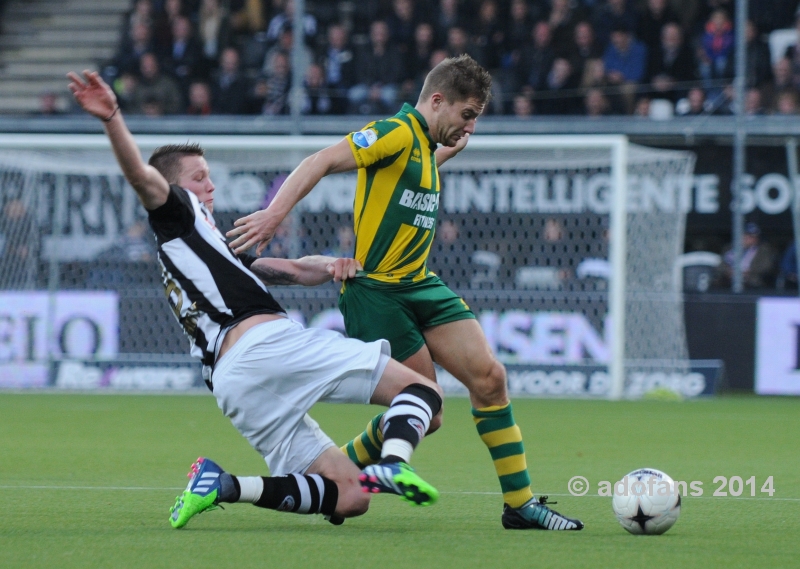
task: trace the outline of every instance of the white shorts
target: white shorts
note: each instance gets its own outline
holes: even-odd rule
[[[368,403],[390,358],[390,344],[384,340],[368,343],[344,337],[336,331],[305,327],[287,318],[259,324],[248,330],[216,364],[212,375],[213,391],[221,410],[264,458],[273,476],[305,472],[324,450],[336,445],[307,413],[316,402]]]

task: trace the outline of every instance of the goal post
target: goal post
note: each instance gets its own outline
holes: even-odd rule
[[[626,136],[520,136],[474,135],[464,151],[442,166],[439,226],[428,266],[469,303],[495,352],[508,369],[512,395],[635,397],[689,370],[680,291],[673,272],[681,252],[694,160],[692,153],[647,148],[629,143]],[[116,164],[106,136],[4,134],[0,136],[0,198],[3,205],[15,200],[24,204],[37,228],[38,272],[0,287],[0,294],[50,291],[48,324],[38,332],[39,319],[30,325],[31,361],[68,359],[137,361],[156,365],[178,361],[186,351],[185,341],[165,309],[153,252],[136,257],[144,214]],[[266,205],[290,171],[306,156],[342,139],[329,136],[248,136],[199,135],[187,137],[205,148],[215,186],[215,218],[224,233],[236,219]],[[353,245],[345,227],[351,225],[355,178],[353,173],[328,177],[296,207],[268,254],[291,256],[316,253],[342,254]],[[305,325],[343,328],[336,304],[337,288],[332,285],[314,288],[273,287],[274,295]],[[98,305],[118,299],[117,330],[107,330],[96,322],[66,324],[55,316],[66,294],[84,294],[86,303],[106,293]],[[147,135],[134,137],[145,158],[158,146],[188,139],[182,135]],[[20,233],[19,222],[0,218],[0,234]],[[115,336],[115,341],[101,347],[96,337]],[[443,379],[443,384],[457,392],[460,387]],[[181,375],[180,386],[192,383]]]

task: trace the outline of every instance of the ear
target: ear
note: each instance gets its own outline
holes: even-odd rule
[[[444,101],[443,95],[437,92],[437,93],[432,94],[430,99],[431,105],[432,110],[438,110],[441,105]]]

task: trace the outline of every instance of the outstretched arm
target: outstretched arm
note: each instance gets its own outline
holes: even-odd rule
[[[69,88],[77,101],[84,110],[102,121],[116,158],[126,178],[138,194],[140,200],[146,209],[153,210],[165,203],[169,193],[169,184],[158,171],[144,162],[137,146],[121,115],[115,94],[96,72],[84,71],[82,78],[73,72],[67,73],[70,80]]]
[[[303,160],[284,182],[274,199],[267,209],[258,211],[235,221],[235,227],[227,233],[227,237],[235,239],[229,244],[236,253],[241,253],[256,245],[256,255],[260,255],[273,236],[277,228],[294,206],[313,189],[322,178],[330,174],[355,170],[357,165],[347,140],[344,139],[338,143],[314,154]]]
[[[350,258],[339,258],[316,255],[318,256],[308,256],[295,260],[275,258],[260,258],[252,263],[249,269],[267,285],[291,285],[298,284],[306,286],[315,286],[333,280],[337,282],[356,277],[356,272],[362,269],[360,262]]]
[[[452,147],[440,146],[435,152],[437,167],[440,166],[453,157],[466,147],[469,139],[469,133],[465,133],[458,141],[456,145]]]

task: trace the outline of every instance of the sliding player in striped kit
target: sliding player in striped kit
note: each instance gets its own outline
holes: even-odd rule
[[[297,260],[263,259],[233,253],[216,227],[212,216],[214,187],[201,147],[189,144],[164,146],[156,150],[146,165],[119,111],[114,93],[96,73],[84,71],[84,78],[70,72],[70,89],[84,110],[101,119],[122,172],[140,197],[156,237],[168,303],[190,341],[192,354],[203,362],[203,375],[221,410],[267,462],[272,477],[230,475],[208,458],[200,458],[192,467],[189,484],[171,510],[170,522],[176,529],[184,526],[194,515],[215,508],[220,502],[248,502],[264,508],[303,514],[323,514],[334,523],[367,512],[371,491],[394,493],[417,505],[435,503],[439,493],[408,466],[411,454],[441,410],[441,391],[436,384],[390,358],[389,344],[384,340],[365,343],[328,330],[306,329],[288,318],[265,284],[299,284],[311,286],[332,280],[344,281],[354,277],[361,264],[356,260],[317,256]],[[316,401],[372,403],[389,406],[381,462],[361,473],[307,414]]]
[[[437,167],[464,148],[488,100],[491,87],[491,76],[467,55],[444,60],[429,73],[415,108],[406,104],[395,117],[370,124],[336,144],[305,159],[287,179],[268,208],[236,221],[228,236],[235,251],[244,251],[255,245],[262,251],[285,216],[326,174],[358,170],[354,217],[356,239],[355,256],[364,266],[363,275],[343,283],[339,302],[348,335],[366,341],[388,338],[394,358],[430,379],[435,380],[434,361],[468,387],[479,435],[490,451],[504,497],[502,525],[508,529],[582,530],[582,522],[561,515],[545,506],[546,498],[534,499],[520,429],[516,425],[507,393],[505,368],[494,356],[469,306],[426,267],[438,215],[440,183]],[[387,435],[386,418],[375,417],[365,432],[342,449],[358,464],[367,465],[379,460]]]

